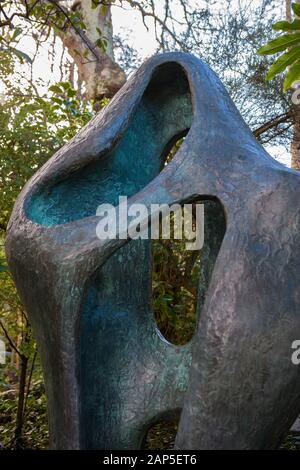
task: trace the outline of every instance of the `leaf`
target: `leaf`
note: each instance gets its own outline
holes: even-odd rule
[[[107,6],[103,4],[101,7],[100,12],[102,16],[105,16],[107,12]]]
[[[299,33],[287,34],[270,41],[265,45],[260,48],[257,52],[258,54],[263,55],[276,54],[274,53],[280,52],[291,46],[295,45],[300,42],[300,31]]]
[[[12,40],[15,40],[22,32],[23,31],[21,27],[17,26],[14,30],[12,37]]]
[[[103,52],[106,52],[107,44],[107,40],[104,38],[100,38],[96,40],[95,45],[96,46],[100,48]]]
[[[63,100],[59,99],[61,98],[52,97],[52,100],[53,102],[58,104],[61,105],[63,104]]]
[[[290,65],[300,58],[300,46],[296,46],[298,47],[291,48],[290,50],[279,57],[270,68],[266,76],[266,80],[270,80],[283,71]]]
[[[300,30],[300,19],[296,19],[291,22],[287,21],[280,21],[273,24],[272,27],[275,30],[289,31],[296,30]]]
[[[62,92],[61,88],[57,85],[53,85],[49,87],[49,90],[55,93],[61,94]]]
[[[283,87],[285,92],[286,91],[293,85],[293,83],[296,81],[300,78],[300,59],[298,59],[290,68],[285,78]]]
[[[104,37],[100,38],[96,41],[96,43],[97,47],[101,48],[104,53],[106,53],[108,44],[108,40]]]
[[[24,60],[27,62],[32,63],[32,59],[25,53],[15,48],[11,47],[9,47],[9,48],[21,61]]]
[[[300,4],[292,3],[292,9],[294,13],[296,16],[300,16]]]
[[[68,90],[72,87],[71,86],[70,82],[60,82],[61,85],[64,89],[65,90],[67,91]]]
[[[0,260],[0,272],[7,272],[9,271],[7,263],[5,258],[1,259]]]
[[[91,3],[91,9],[95,9],[99,6],[100,2],[97,0],[92,0]]]
[[[68,97],[73,98],[71,97],[75,97],[77,93],[76,90],[75,90],[71,88],[69,88],[67,92]]]

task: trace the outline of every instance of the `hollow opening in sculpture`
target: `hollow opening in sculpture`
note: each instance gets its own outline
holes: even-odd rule
[[[202,217],[199,216],[197,203],[190,204],[192,211],[183,211],[177,215],[182,229],[179,233],[180,239],[176,239],[175,234],[176,214],[172,213],[169,217],[164,219],[165,226],[170,226],[171,237],[164,239],[163,234],[163,220],[160,218],[158,239],[152,241],[152,285],[153,307],[154,316],[158,329],[166,340],[175,345],[183,345],[188,343],[194,336],[211,274],[225,231],[225,216],[221,204],[215,200],[201,202],[205,210],[205,214],[201,212]],[[197,249],[188,249],[189,241],[185,233],[186,227],[184,220],[188,222],[188,215],[192,215],[192,233],[199,237],[201,229],[205,231],[205,244]],[[183,136],[175,142],[167,156],[165,165],[169,164],[176,155],[184,141],[185,137]]]
[[[225,232],[225,216],[221,204],[215,200],[206,201],[191,204],[190,216],[192,220],[192,234],[195,238],[192,243],[194,249],[191,249],[191,243],[185,234],[187,218],[187,209],[178,214],[178,219],[182,218],[182,239],[174,238],[175,228],[171,233],[171,238],[164,239],[160,229],[160,237],[152,243],[152,289],[154,317],[158,328],[165,339],[175,345],[183,345],[191,341],[196,331],[197,325],[216,258],[220,248]],[[176,215],[172,213],[169,219],[174,228]],[[200,234],[202,229],[204,233],[203,246]],[[200,211],[199,204],[203,206]]]
[[[151,240],[135,240],[128,243],[113,254],[86,282],[81,316],[78,322],[77,376],[80,393],[80,447],[90,449],[137,449],[145,432],[145,425],[153,421],[153,417],[181,409],[186,388],[191,360],[191,343],[179,348],[165,340],[158,332],[153,312],[152,289],[152,263]],[[128,127],[115,146],[105,157],[87,165],[83,157],[82,167],[60,180],[58,175],[54,183],[45,184],[28,202],[26,209],[28,217],[38,223],[50,226],[75,221],[95,214],[99,205],[103,203],[118,204],[119,196],[131,196],[141,190],[160,173],[175,142],[188,133],[193,121],[193,109],[190,89],[186,75],[181,66],[175,63],[168,63],[158,67],[128,123]],[[220,204],[214,200],[206,204],[216,204],[220,213]],[[210,254],[210,261],[213,266],[214,257]],[[198,302],[197,312],[202,307]]]
[[[144,450],[170,450],[174,448],[175,441],[178,427],[179,420],[179,416],[174,416],[167,419],[161,420],[151,425],[148,430],[144,438],[141,448]]]
[[[201,250],[188,251],[185,247],[185,240],[165,239],[161,238],[152,242],[152,282],[153,310],[156,323],[159,330],[166,340],[175,345],[183,345],[188,343],[192,338],[195,332],[197,323],[197,304],[201,257]]]

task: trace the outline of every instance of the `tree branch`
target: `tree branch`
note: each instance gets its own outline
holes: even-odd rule
[[[17,17],[29,20],[30,19],[30,15],[35,7],[40,1],[41,0],[36,0],[29,8],[27,1],[25,0],[25,7],[26,11],[25,13],[19,12],[15,12],[10,16],[7,15],[4,8],[0,4],[0,13],[2,13],[5,19],[4,21],[0,21],[0,27],[7,26],[13,27],[12,22],[15,17]]]
[[[290,111],[271,119],[271,120],[265,123],[253,131],[254,136],[257,137],[261,136],[264,133],[273,128],[278,126],[278,125],[286,122],[292,119],[293,115],[292,111]]]
[[[277,132],[268,138],[261,141],[263,142],[260,143],[264,144],[268,143],[277,137],[283,134],[295,124],[292,122],[285,127],[285,128],[277,130]]]
[[[11,339],[4,325],[0,319],[0,327],[1,327],[3,331],[5,336],[13,350],[18,354],[20,358],[23,358],[23,356],[22,354],[15,345]]]
[[[139,10],[142,16],[143,22],[147,30],[149,29],[144,20],[148,17],[153,19],[155,23],[155,25],[159,24],[163,30],[164,30],[171,36],[175,43],[179,45],[182,48],[184,48],[184,44],[179,40],[177,36],[166,24],[167,18],[168,20],[168,15],[166,14],[163,20],[157,16],[153,7],[152,6],[152,11],[146,11],[142,5],[138,2],[134,0],[125,0],[132,8],[137,9]],[[168,2],[166,2],[166,9],[169,9]]]
[[[75,32],[81,39],[85,44],[90,51],[94,56],[97,61],[99,60],[99,56],[98,55],[95,51],[95,47],[82,30],[73,23],[69,15],[67,10],[62,6],[61,6],[57,0],[45,0],[48,2],[53,5],[63,14],[67,21]]]

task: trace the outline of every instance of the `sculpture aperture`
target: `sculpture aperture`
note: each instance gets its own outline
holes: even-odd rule
[[[273,448],[299,413],[300,368],[291,363],[291,344],[300,334],[300,295],[298,291],[300,276],[300,220],[299,215],[300,175],[272,159],[254,138],[216,76],[206,65],[191,55],[174,53],[153,57],[142,66],[102,112],[97,115],[75,138],[48,161],[26,185],[16,203],[10,222],[7,240],[7,252],[12,273],[34,329],[43,363],[48,404],[51,445],[55,448],[138,449],[151,423],[182,411],[176,443],[178,449],[228,448]],[[191,343],[179,348],[164,340],[156,329],[151,306],[151,241],[99,240],[96,235],[96,209],[103,201],[116,205],[119,195],[128,195],[131,202],[144,203],[148,208],[153,203],[177,203],[207,201],[209,259],[207,263],[207,290],[196,333]],[[170,164],[164,168],[164,160],[175,139],[185,134],[187,138]],[[215,233],[210,229],[215,221]]]

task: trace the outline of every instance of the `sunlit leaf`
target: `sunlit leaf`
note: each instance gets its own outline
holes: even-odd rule
[[[275,30],[289,31],[296,30],[300,30],[300,19],[296,19],[291,22],[287,21],[280,21],[273,24],[272,27]]]
[[[300,4],[296,3],[292,3],[292,9],[294,13],[296,16],[300,16]]]
[[[9,47],[9,50],[14,54],[22,61],[24,60],[29,63],[32,63],[32,59],[27,55],[29,54],[24,53],[24,52],[12,47]]]
[[[300,79],[300,59],[299,59],[292,65],[288,71],[284,81],[284,90],[287,91],[293,84],[296,81]]]
[[[287,52],[279,57],[270,68],[266,77],[267,80],[270,80],[283,71],[290,65],[300,58],[300,46],[299,46],[292,48]]]
[[[61,94],[62,92],[61,88],[57,85],[53,85],[49,87],[49,90],[55,93]]]
[[[300,45],[300,32],[298,33],[284,35],[273,40],[272,40],[258,50],[257,53],[261,55],[268,55],[275,54],[275,53],[283,51],[289,47],[296,45],[299,43]]]

